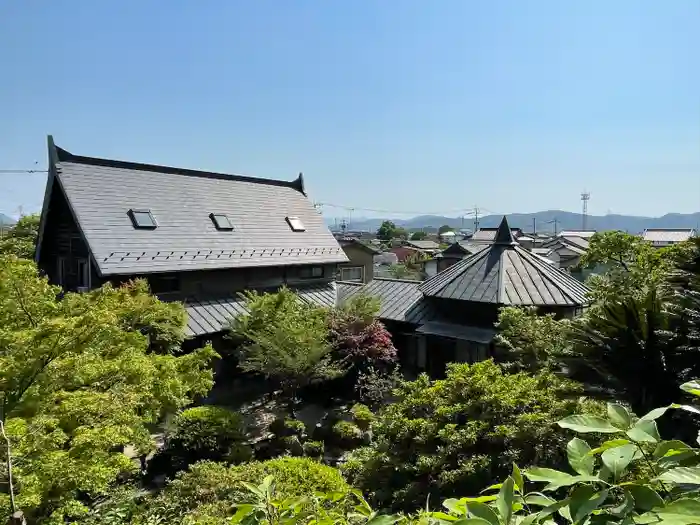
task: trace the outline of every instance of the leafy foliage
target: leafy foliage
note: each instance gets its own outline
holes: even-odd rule
[[[268,476],[272,476],[276,481],[276,491],[280,498],[310,497],[319,492],[348,494],[350,489],[338,470],[307,458],[290,458],[286,457],[262,462],[255,462],[229,467],[213,462],[201,462],[192,466],[189,471],[181,473],[158,495],[149,502],[147,514],[153,517],[157,516],[166,523],[178,523],[185,517],[204,522],[208,519],[222,518],[234,515],[234,504],[249,501],[249,492],[243,483],[256,484]]]
[[[558,464],[564,459],[559,452],[565,442],[562,433],[556,431],[555,422],[568,413],[596,410],[597,404],[568,397],[574,389],[571,384],[547,372],[532,376],[526,373],[506,374],[491,360],[472,365],[450,364],[445,380],[431,381],[424,374],[412,382],[405,382],[397,388],[398,399],[380,412],[372,426],[372,442],[370,446],[353,452],[343,468],[355,485],[368,492],[375,503],[383,507],[413,509],[428,496],[457,494],[476,489],[490,482],[493,476],[508,472],[512,462]]]
[[[450,226],[446,224],[441,226],[440,226],[438,230],[438,234],[441,235],[444,233],[451,231],[453,231],[453,228]]]
[[[477,497],[446,500],[443,504],[448,513],[434,512],[426,515],[442,524],[466,519],[483,520],[492,525],[553,523],[555,516],[573,524],[643,524],[700,525],[700,450],[678,440],[662,441],[655,422],[670,408],[678,408],[699,414],[697,407],[676,405],[656,409],[639,418],[620,405],[608,404],[608,418],[589,416],[569,416],[558,422],[561,427],[585,434],[605,432],[611,439],[594,448],[576,436],[567,445],[568,462],[573,473],[547,468],[531,468],[522,472],[514,463],[510,475],[503,482],[483,491],[499,493]],[[526,481],[543,485],[539,491],[528,491]],[[700,395],[693,384],[684,384],[684,390]]]
[[[360,401],[367,404],[373,408],[381,406],[386,399],[390,396],[395,388],[400,384],[403,379],[399,370],[398,366],[391,368],[388,370],[382,370],[371,366],[360,372],[355,385],[355,390],[359,397]]]
[[[377,318],[380,306],[379,301],[375,298],[362,294],[357,294],[341,307],[331,311],[329,318],[330,342],[339,359],[350,363],[356,367],[379,366],[397,361],[397,354],[390,335],[384,326]]]
[[[397,227],[394,221],[384,220],[377,231],[377,238],[384,241],[389,241],[393,239],[401,238],[406,239],[408,235],[404,228]]]
[[[107,491],[120,474],[132,470],[132,463],[122,450],[128,444],[145,453],[153,447],[147,426],[169,412],[174,412],[190,403],[193,397],[207,393],[213,381],[209,363],[217,355],[209,346],[181,356],[152,351],[184,338],[185,313],[181,304],[165,304],[149,294],[146,282],[136,281],[119,288],[107,285],[85,294],[67,294],[58,301],[59,290],[38,275],[34,262],[1,255],[0,260],[0,414],[12,443],[18,504],[28,515],[37,517],[75,515],[85,512],[84,502]],[[7,497],[0,493],[0,515],[7,515]]]
[[[268,293],[246,292],[247,308],[249,313],[236,317],[231,327],[232,334],[243,341],[240,348],[240,365],[243,370],[250,372],[256,372],[279,381],[288,396],[295,397],[297,390],[305,385],[338,377],[345,372],[344,364],[333,360],[331,343],[328,338],[327,317],[326,311],[300,300],[297,295],[287,288],[282,288],[279,292],[272,294]]]
[[[36,242],[38,235],[40,216],[37,214],[32,214],[20,218],[14,226],[0,238],[0,255],[13,255],[20,258],[30,259],[34,259]]]
[[[249,460],[252,454],[249,446],[245,445],[246,437],[246,430],[244,420],[240,414],[221,407],[205,406],[186,409],[175,418],[173,432],[167,437],[165,449],[162,454],[168,459],[173,473],[184,469],[190,464],[203,460],[222,461],[236,463]]]
[[[410,240],[416,241],[425,240],[427,237],[427,233],[423,231],[416,231],[416,232],[411,233]]]
[[[503,356],[503,360],[516,370],[524,370],[535,371],[543,369],[557,369],[563,358],[571,354],[570,323],[567,319],[558,320],[552,315],[540,315],[533,309],[529,309],[513,307],[505,307],[500,310],[497,327],[499,331],[497,338],[498,345],[506,350],[507,354]]]

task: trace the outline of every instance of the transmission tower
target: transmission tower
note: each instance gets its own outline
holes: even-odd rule
[[[588,202],[590,198],[590,192],[585,191],[581,193],[582,209],[582,230],[586,231],[587,227]]]

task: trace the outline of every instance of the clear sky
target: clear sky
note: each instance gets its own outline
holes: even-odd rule
[[[479,207],[499,213],[559,209],[579,211],[581,190],[591,191],[589,212],[649,215],[700,210],[700,0],[438,0],[152,0],[88,1],[5,0],[0,2],[0,169],[46,168],[46,134],[53,134],[57,144],[78,154],[287,179],[303,170],[312,200],[355,207],[355,216],[378,216],[361,208],[431,213]],[[25,211],[39,210],[43,196],[44,175],[0,175],[0,212],[14,215],[21,204]],[[344,216],[346,211],[325,207],[327,216]]]

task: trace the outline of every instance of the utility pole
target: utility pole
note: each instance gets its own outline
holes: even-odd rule
[[[474,222],[474,233],[476,233],[478,231],[479,227],[479,210],[477,206],[475,206],[475,210],[474,211],[475,215]]]
[[[536,217],[533,217],[532,221],[533,223],[533,227],[532,232],[533,230],[533,236],[536,236]]]
[[[587,227],[588,203],[590,196],[590,192],[585,191],[581,193],[582,207],[582,230],[585,231]]]

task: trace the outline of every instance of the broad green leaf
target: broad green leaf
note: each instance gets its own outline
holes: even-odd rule
[[[652,420],[639,420],[634,426],[627,431],[627,435],[632,441],[639,442],[657,443],[660,439],[656,422]]]
[[[513,463],[512,468],[512,472],[511,476],[515,483],[515,490],[520,493],[524,492],[524,481],[520,470],[517,464]]]
[[[624,488],[630,492],[634,499],[636,508],[642,511],[648,511],[664,505],[664,502],[657,492],[648,486],[634,483],[630,483],[628,484],[623,484]]]
[[[502,483],[496,483],[498,484],[493,484],[482,490],[480,493],[482,493],[495,490],[500,490],[502,486]]]
[[[438,520],[441,522],[454,522],[461,518],[442,512],[437,511],[433,512],[426,513],[430,518]]]
[[[499,525],[499,518],[495,511],[489,506],[479,502],[469,502],[467,505],[467,509],[470,517],[482,520],[492,525]]]
[[[442,505],[450,512],[456,515],[466,515],[466,505],[465,503],[453,498],[450,498],[443,501]]]
[[[607,512],[615,517],[622,518],[630,514],[634,510],[635,506],[635,501],[630,491],[625,489],[623,496],[623,501],[618,505],[606,509]]]
[[[503,525],[510,525],[512,517],[514,498],[514,481],[512,477],[508,477],[503,483],[503,485],[499,493],[496,503]]]
[[[663,457],[657,460],[658,467],[663,470],[671,469],[671,468],[683,466],[692,466],[700,453],[695,449],[686,449],[688,450],[674,451],[670,452]]]
[[[700,408],[691,405],[687,405],[673,404],[672,407],[696,414],[700,414]]]
[[[607,406],[607,411],[608,417],[610,421],[614,426],[624,430],[628,429],[631,425],[631,416],[628,410],[623,406],[618,404],[608,403]]]
[[[575,488],[571,495],[569,507],[570,511],[570,517],[575,524],[595,510],[606,500],[608,493],[607,489],[599,491],[590,486],[583,485]]]
[[[601,481],[597,476],[584,476],[582,475],[576,476],[552,469],[544,468],[528,469],[525,473],[525,477],[531,481],[539,481],[548,482],[548,485],[544,487],[543,491],[548,491],[575,484],[579,482]]]
[[[639,523],[655,523],[659,522],[665,525],[697,525],[700,521],[700,499],[696,498],[683,498],[670,503],[664,507],[656,509],[643,515],[636,521]]]
[[[692,380],[681,385],[680,388],[685,391],[696,396],[700,396],[700,380]]]
[[[478,518],[464,518],[466,519],[461,519],[452,523],[455,525],[493,525],[488,522],[488,521]]]
[[[594,455],[603,452],[608,449],[613,448],[627,444],[632,443],[626,439],[612,439],[614,440],[609,440],[605,442],[600,446],[590,451],[589,454]]]
[[[485,495],[487,496],[471,497],[461,498],[459,502],[471,503],[469,502],[476,503],[484,503],[494,501],[497,499],[497,495]]]
[[[647,421],[651,421],[657,419],[664,414],[665,414],[668,409],[673,408],[673,404],[665,407],[660,407],[652,410],[644,416],[640,418],[640,420]]]
[[[665,472],[656,478],[658,481],[669,482],[679,484],[687,484],[700,485],[700,467],[680,467],[674,468]]]
[[[529,494],[525,496],[524,500],[526,504],[530,505],[534,505],[544,507],[554,504],[557,501],[541,493],[534,492]]]
[[[584,441],[575,437],[567,443],[567,453],[568,461],[573,470],[582,475],[592,475],[595,461],[593,456],[589,454],[591,450],[590,446]]]
[[[615,480],[618,480],[622,475],[629,464],[639,452],[639,448],[634,444],[627,444],[619,447],[608,449],[600,456],[603,463],[609,470]]]
[[[398,516],[381,514],[373,517],[367,521],[367,525],[392,525],[401,519]],[[460,523],[459,522],[454,523]]]
[[[589,433],[593,432],[598,433],[615,433],[620,432],[620,429],[616,428],[608,421],[600,417],[587,415],[571,415],[559,421],[558,425],[563,428],[567,428],[580,433]]]
[[[689,449],[690,447],[682,441],[678,440],[671,440],[667,441],[662,441],[656,448],[652,456],[657,459],[665,456],[670,453],[676,453],[680,451]]]

